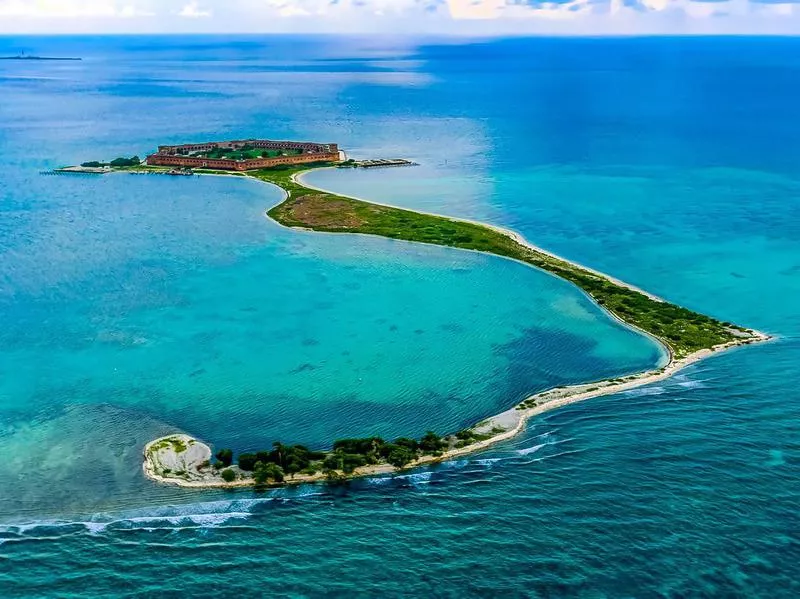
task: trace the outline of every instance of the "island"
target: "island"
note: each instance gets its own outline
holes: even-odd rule
[[[23,53],[23,54],[12,56],[4,56],[0,57],[0,60],[9,60],[32,61],[81,61],[83,58],[75,57],[48,57],[31,55],[27,55]]]
[[[223,449],[213,455],[210,446],[186,434],[173,434],[148,443],[144,451],[144,474],[156,481],[192,487],[264,486],[322,481],[340,481],[351,477],[391,473],[479,451],[518,434],[529,418],[548,410],[596,397],[621,392],[670,377],[682,368],[728,349],[772,339],[765,333],[704,315],[667,301],[634,286],[540,248],[513,231],[473,221],[414,211],[336,194],[304,183],[301,176],[313,169],[359,165],[347,159],[337,145],[263,140],[241,140],[161,147],[142,164],[105,167],[117,172],[169,173],[171,168],[193,169],[194,174],[249,177],[282,188],[285,198],[266,214],[281,225],[295,229],[340,234],[365,234],[412,242],[445,246],[497,255],[541,269],[575,285],[620,322],[652,338],[665,349],[665,361],[655,369],[623,377],[551,389],[531,396],[517,405],[464,430],[442,436],[429,432],[420,440],[405,438],[389,441],[376,437],[336,440],[325,452],[275,441],[270,449],[239,455],[235,464],[231,450]]]

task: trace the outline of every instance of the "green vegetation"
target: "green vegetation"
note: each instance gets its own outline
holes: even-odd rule
[[[359,467],[386,463],[400,469],[425,455],[439,456],[451,446],[452,438],[442,438],[429,430],[420,441],[408,438],[399,438],[392,442],[388,442],[379,437],[353,438],[336,440],[329,452],[313,451],[302,445],[285,445],[279,442],[274,442],[271,450],[239,454],[238,465],[241,470],[252,473],[253,478],[257,485],[282,482],[287,474],[290,478],[299,473],[312,475],[322,471],[329,480],[339,480],[344,476],[352,474]]]
[[[224,481],[229,483],[234,481],[236,477],[235,473],[231,468],[226,468],[219,474]]]
[[[141,160],[138,156],[134,156],[129,158],[120,157],[113,160],[109,163],[106,163],[95,161],[86,162],[81,164],[82,167],[90,168],[113,167],[117,168],[126,167],[140,166]]]
[[[274,463],[263,463],[259,461],[255,465],[253,475],[253,479],[257,485],[264,485],[270,482],[276,483],[280,483],[284,481],[284,472],[280,466]]]
[[[269,211],[269,216],[283,225],[320,231],[371,234],[395,239],[475,250],[515,259],[545,270],[571,282],[582,289],[598,303],[622,320],[662,340],[678,358],[699,350],[734,341],[747,333],[746,329],[734,326],[670,303],[651,298],[643,293],[613,282],[605,277],[521,244],[504,233],[488,226],[374,204],[308,188],[293,180],[293,176],[312,165],[300,167],[251,171],[249,176],[280,186],[289,193],[287,199]]]
[[[180,438],[172,437],[167,440],[173,447],[174,451],[177,453],[181,453],[186,451],[188,447]]]
[[[233,460],[233,453],[231,449],[222,449],[216,453],[216,457],[219,462],[222,466],[227,467],[231,465]]]
[[[256,148],[250,145],[244,145],[241,149],[235,150],[218,148],[205,152],[196,152],[191,154],[187,151],[179,151],[180,154],[206,158],[211,159],[227,159],[240,161],[264,158],[271,158],[281,156],[292,156],[301,154],[303,152],[298,149],[287,149],[283,150]]]
[[[499,432],[503,432],[503,429],[494,428],[491,433],[477,433],[472,429],[465,429],[456,433],[455,436],[456,440],[455,447],[460,448],[489,439]]]
[[[279,442],[274,442],[272,450],[240,454],[238,462],[240,468],[245,471],[255,471],[258,463],[265,464],[271,463],[277,465],[287,474],[291,476],[310,467],[313,462],[323,460],[326,454],[322,452],[313,451],[302,445],[285,445]]]

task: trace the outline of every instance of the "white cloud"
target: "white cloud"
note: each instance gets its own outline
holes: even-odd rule
[[[92,17],[106,17],[123,16],[122,11],[117,8],[116,3],[106,0],[7,0],[0,3],[0,16],[10,18],[16,17],[33,18],[69,18]],[[128,6],[129,11],[135,10],[135,6]]]
[[[518,33],[548,34],[769,33],[800,33],[800,11],[796,2],[747,0],[702,1],[698,0],[0,0],[0,33],[53,32],[270,32],[320,32],[461,33],[471,35],[511,34]]]
[[[210,17],[212,14],[210,10],[201,8],[197,1],[191,1],[182,7],[182,9],[178,12],[178,16],[185,18],[201,18]]]

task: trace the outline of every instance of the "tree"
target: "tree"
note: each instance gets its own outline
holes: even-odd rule
[[[291,450],[295,448],[288,447],[281,443],[277,441],[273,443],[273,449],[269,456],[269,460],[279,465],[283,468],[285,468],[287,461],[287,453],[291,452]]]
[[[296,455],[292,455],[288,460],[285,467],[284,466],[284,470],[291,478],[297,473],[305,469],[309,466],[309,460],[303,460],[300,456]]]
[[[241,469],[247,471],[253,471],[256,463],[258,461],[256,455],[252,453],[244,453],[239,455],[238,464]]]
[[[228,467],[232,464],[233,458],[233,453],[231,449],[220,449],[215,456],[223,466]]]
[[[419,446],[422,451],[426,453],[438,453],[443,449],[445,442],[437,435],[433,431],[429,431],[420,439]]]
[[[340,485],[346,483],[346,477],[335,470],[326,470],[325,473],[326,479],[329,484],[335,484]]]
[[[373,463],[377,462],[383,446],[385,445],[385,441],[379,437],[370,437],[368,438],[342,439],[335,441],[333,447],[334,451],[339,451],[349,455],[359,455],[364,457],[368,463]]]
[[[253,478],[257,485],[263,485],[267,483],[271,480],[275,482],[283,482],[284,478],[284,472],[278,465],[270,462],[268,463],[258,462],[255,464]]]
[[[399,438],[394,441],[395,445],[399,446],[404,447],[414,452],[416,452],[419,448],[419,443],[415,439],[409,438]]]
[[[347,474],[351,474],[356,468],[366,465],[368,462],[364,456],[356,454],[345,454],[344,457],[342,466],[343,471]]]
[[[397,468],[402,468],[415,459],[416,455],[408,449],[400,446],[395,446],[393,450],[389,454],[387,458],[388,463]]]
[[[363,455],[348,453],[341,450],[336,450],[327,456],[323,463],[323,470],[327,472],[338,470],[342,471],[346,474],[350,474],[357,468],[367,464],[367,459]]]
[[[234,481],[236,477],[235,473],[231,468],[227,468],[220,473],[220,475],[224,481],[229,483]]]
[[[323,464],[323,470],[326,472],[338,470],[342,469],[341,452],[332,452],[324,459]]]
[[[256,452],[255,457],[256,455],[256,461],[260,461],[264,463],[271,462],[275,462],[272,458],[272,452],[263,450]]]
[[[141,161],[138,156],[133,156],[132,158],[128,158],[120,157],[115,159],[111,161],[110,165],[114,167],[122,167],[135,166],[139,165]]]

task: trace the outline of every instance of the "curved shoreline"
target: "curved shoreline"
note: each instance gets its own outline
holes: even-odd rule
[[[604,278],[617,285],[642,294],[655,301],[664,303],[665,300],[638,287],[544,249],[530,242],[521,234],[511,229],[470,219],[448,216],[426,211],[413,210],[413,212],[439,218],[472,224],[489,228],[510,238],[522,246],[532,250]],[[510,257],[491,254],[498,257],[519,263],[570,284],[613,319],[625,327],[647,337],[660,347],[666,360],[661,366],[667,366],[674,357],[672,349],[669,344],[657,336],[623,319],[613,312],[598,304],[596,300],[582,288],[567,280],[547,270],[538,267],[527,262]],[[311,185],[303,181],[303,176],[313,172],[309,170],[292,175],[292,180],[310,189],[325,193],[341,195],[334,191]],[[376,202],[355,196],[345,196],[359,201],[386,207],[407,210],[395,205]],[[463,251],[471,251],[481,253],[487,253],[463,248],[451,248]],[[337,167],[323,167],[315,170],[329,170]],[[279,223],[274,219],[270,219],[281,226],[292,229]],[[345,233],[352,235],[359,235],[363,233]],[[400,242],[416,243],[395,239]],[[753,330],[756,334],[762,334],[757,331]]]
[[[597,397],[623,392],[668,378],[684,368],[735,347],[768,341],[774,337],[750,328],[737,339],[693,352],[678,358],[668,342],[624,319],[595,300],[586,290],[554,273],[530,263],[507,256],[498,256],[520,262],[573,284],[607,314],[623,325],[645,335],[656,342],[665,352],[666,362],[657,368],[622,377],[550,389],[530,396],[510,409],[490,417],[467,429],[479,433],[493,433],[489,437],[462,447],[452,448],[438,455],[424,455],[400,469],[383,463],[358,468],[346,478],[391,474],[451,459],[476,452],[512,438],[524,430],[528,420],[532,417],[550,410]],[[416,213],[486,227],[509,238],[524,247],[591,273],[619,286],[641,294],[656,302],[666,303],[664,299],[606,274],[555,254],[531,243],[516,231],[478,221],[447,216],[421,211],[409,210]],[[152,447],[176,435],[172,435],[149,442],[145,448],[144,474],[157,482],[195,488],[228,488],[254,486],[253,478],[242,478],[229,482],[223,481],[218,474],[200,475],[194,480],[165,475],[158,472],[152,459]],[[321,482],[327,479],[323,473],[310,475],[299,474],[288,480],[267,486],[277,486]],[[338,193],[302,182],[303,176],[312,171],[308,170],[290,175],[292,182],[308,189],[338,196]],[[278,206],[291,197],[291,192],[277,183],[249,175],[243,175],[247,178],[278,187],[285,194]],[[396,209],[407,209],[350,196],[341,196],[370,204]],[[187,441],[207,449],[202,455],[211,455],[210,448],[194,438],[184,435]],[[299,229],[282,223],[266,215],[282,227]],[[340,231],[347,234],[365,234],[356,232]],[[205,175],[216,175],[219,173],[198,173]]]
[[[642,294],[655,301],[665,302],[664,299],[643,289],[602,272],[554,253],[530,242],[520,233],[511,229],[489,223],[467,218],[449,216],[437,213],[408,208],[358,197],[353,195],[347,195],[346,197],[363,202],[384,207],[411,211],[419,214],[466,223],[488,228],[507,236],[521,245],[532,250],[604,278],[613,283],[620,286]],[[303,181],[304,177],[312,172],[326,170],[334,170],[338,167],[322,167],[314,169],[306,170],[292,175],[291,180],[309,189],[333,195],[343,195],[338,192],[315,186]]]
[[[476,431],[492,430],[498,427],[505,429],[489,438],[461,447],[448,450],[439,455],[425,455],[401,468],[382,463],[358,468],[350,475],[342,475],[342,479],[349,479],[392,474],[442,462],[481,451],[501,442],[509,440],[523,432],[529,419],[546,412],[593,398],[629,391],[671,377],[682,369],[736,347],[771,340],[770,336],[760,333],[761,337],[742,342],[734,342],[712,349],[702,350],[680,359],[673,360],[664,367],[617,379],[607,379],[592,383],[585,383],[550,389],[530,396],[512,408],[487,418],[471,428]],[[151,447],[175,435],[170,435],[152,441],[145,446],[143,469],[145,476],[157,482],[191,488],[238,488],[256,486],[252,478],[240,478],[231,482],[226,482],[216,475],[196,480],[167,476],[156,471],[149,453]],[[328,479],[322,472],[311,475],[298,474],[289,480],[262,486],[277,487],[324,482]],[[212,453],[209,446],[192,437],[183,436],[206,449],[208,456]]]

